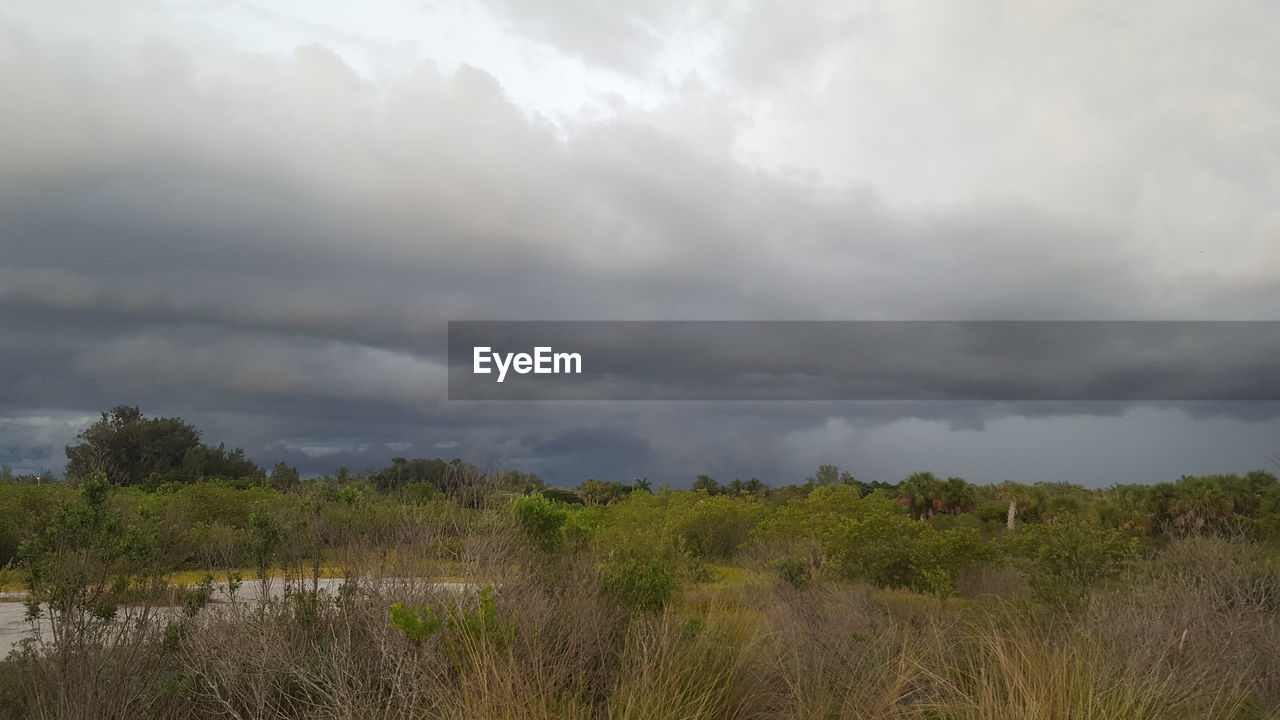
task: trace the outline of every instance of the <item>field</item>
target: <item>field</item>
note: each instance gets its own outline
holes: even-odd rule
[[[584,483],[585,505],[564,491],[502,488],[499,475],[445,493],[411,484],[381,491],[368,479],[301,481],[279,490],[266,478],[118,488],[99,477],[80,483],[0,484],[6,584],[28,592],[26,609],[41,616],[0,666],[0,708],[14,718],[1195,718],[1266,718],[1280,713],[1280,565],[1268,531],[1275,478],[1257,472],[1247,477],[1189,478],[1164,488],[968,487],[950,508],[942,482],[914,476],[894,490],[868,488],[854,481],[743,491],[744,485],[608,492]],[[1179,516],[1156,523],[1145,497],[1196,493],[1206,482],[1222,492],[1250,484],[1254,499],[1217,518]],[[913,502],[920,486],[938,497]],[[262,600],[262,577],[273,591]]]

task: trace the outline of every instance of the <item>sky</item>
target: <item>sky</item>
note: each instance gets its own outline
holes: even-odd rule
[[[1093,487],[1271,467],[1280,450],[1280,408],[1272,403],[1126,403],[448,402],[444,332],[449,320],[1280,320],[1280,5],[1259,0],[1093,2],[595,2],[591,0],[439,2],[45,0],[0,6],[0,462],[19,472],[62,471],[64,446],[102,411],[126,403],[154,416],[179,416],[267,467],[283,459],[311,475],[383,465],[392,457],[466,457],[487,468],[529,469],[562,486],[590,477],[688,485],[697,474],[797,483],[825,462],[865,479],[895,481],[918,469],[985,482],[1073,481]]]

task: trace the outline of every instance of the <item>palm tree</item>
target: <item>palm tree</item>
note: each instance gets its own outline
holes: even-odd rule
[[[899,488],[899,495],[907,501],[907,506],[914,519],[926,519],[933,514],[943,495],[943,483],[930,472],[918,472],[912,474],[901,482]]]
[[[702,490],[709,495],[714,495],[721,494],[723,490],[722,486],[715,480],[711,477],[707,475],[699,475],[694,482],[691,489],[694,491]]]
[[[972,510],[976,502],[975,489],[965,479],[958,477],[949,477],[942,488],[944,511],[951,514],[958,514]]]
[[[1180,496],[1169,502],[1169,511],[1175,525],[1179,527],[1197,529],[1206,525],[1215,526],[1224,524],[1234,514],[1235,504],[1216,478],[1183,478]]]
[[[1017,516],[1020,504],[1024,506],[1029,503],[1029,489],[1024,485],[1009,480],[997,486],[997,497],[1008,504],[1007,519],[1007,532],[1012,533],[1015,529]]]

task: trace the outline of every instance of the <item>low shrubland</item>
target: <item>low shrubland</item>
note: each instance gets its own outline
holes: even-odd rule
[[[533,487],[498,483],[450,486],[398,482],[384,475],[322,482],[208,482],[117,486],[100,476],[49,485],[0,484],[5,581],[22,589],[32,629],[0,665],[0,716],[19,718],[659,718],[683,719],[982,718],[1269,718],[1280,714],[1280,561],[1266,529],[1271,490],[1255,475],[1226,516],[1219,495],[1196,485],[1201,501],[1152,506],[1151,496],[1056,488],[1037,499],[1034,488],[969,488],[919,475],[900,491],[839,481],[771,495],[759,483],[686,491],[597,483],[582,503]]]

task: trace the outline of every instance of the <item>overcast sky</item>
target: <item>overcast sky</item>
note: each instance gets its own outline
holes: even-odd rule
[[[101,410],[128,403],[151,415],[178,415],[265,465],[286,459],[310,474],[380,465],[393,456],[468,457],[485,465],[538,471],[555,484],[642,476],[686,486],[698,473],[790,483],[831,462],[866,480],[896,480],[919,469],[981,482],[1067,480],[1093,486],[1267,467],[1280,449],[1280,409],[1272,405],[693,403],[451,403],[446,400],[444,328],[448,320],[700,319],[1145,320],[1280,320],[1280,6],[1273,2],[1170,0],[1125,2],[551,2],[93,1],[33,0],[0,7],[0,461],[19,471],[63,470],[62,447]]]

